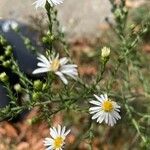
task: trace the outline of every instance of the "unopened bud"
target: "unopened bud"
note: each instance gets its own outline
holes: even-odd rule
[[[47,43],[49,39],[47,37],[43,37],[42,40],[42,41],[45,45]]]
[[[104,58],[108,58],[110,55],[110,48],[104,47],[103,47],[101,51],[101,57]]]
[[[24,44],[27,45],[31,44],[30,43],[30,39],[29,38],[25,38],[24,40]]]
[[[5,54],[6,56],[10,56],[12,53],[12,47],[13,46],[9,45],[6,47]]]
[[[0,57],[0,61],[4,61],[5,57],[1,55]]]
[[[5,72],[4,72],[0,74],[0,81],[5,82],[8,80],[8,77]]]
[[[46,90],[48,87],[46,83],[44,83],[42,89],[42,90]]]
[[[4,62],[3,61],[2,65],[7,68],[10,67],[11,63],[12,62],[8,60]]]
[[[41,96],[39,92],[35,92],[32,94],[32,98],[34,102],[35,101],[39,100],[40,96]]]
[[[42,90],[43,84],[40,80],[36,80],[35,82],[34,80],[34,89],[36,90],[40,90],[38,91]]]
[[[15,83],[14,88],[17,92],[21,92],[22,89],[20,84],[16,84]]]
[[[7,42],[1,35],[0,38],[0,44],[5,45]]]
[[[8,60],[4,62],[3,61],[2,65],[7,68],[10,67],[11,63],[12,62]]]

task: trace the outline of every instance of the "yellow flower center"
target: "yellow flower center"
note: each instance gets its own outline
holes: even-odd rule
[[[104,101],[102,105],[102,109],[107,112],[111,112],[113,109],[113,102],[111,100],[107,100],[105,101]]]
[[[54,147],[55,149],[60,148],[61,148],[62,145],[64,140],[63,139],[62,137],[57,137],[54,141]]]
[[[60,65],[60,61],[58,59],[54,59],[51,64],[51,70],[55,72],[59,69]]]

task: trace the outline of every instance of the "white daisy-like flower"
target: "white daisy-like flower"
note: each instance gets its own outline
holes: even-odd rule
[[[67,130],[66,132],[66,128],[64,125],[63,129],[59,124],[57,128],[54,128],[56,127],[50,128],[50,134],[51,138],[45,138],[44,142],[44,146],[48,147],[45,149],[47,150],[62,150],[64,146],[66,137],[70,132],[70,130]]]
[[[94,115],[92,117],[93,121],[95,119],[97,119],[97,122],[102,123],[104,120],[105,122],[105,123],[111,126],[114,126],[112,125],[116,124],[116,120],[122,119],[121,118],[121,117],[118,112],[120,112],[120,108],[121,108],[117,103],[108,98],[107,94],[102,95],[98,96],[94,94],[94,98],[95,96],[96,100],[91,100],[90,103],[96,106],[91,107],[89,110],[90,114]]]
[[[7,32],[12,29],[15,30],[18,28],[18,23],[17,22],[12,20],[7,20],[9,21],[5,21],[2,25],[2,30],[3,32]]]
[[[36,8],[41,7],[45,7],[47,1],[51,6],[57,5],[63,3],[63,0],[37,0],[32,4],[36,4],[35,5]]]
[[[77,66],[78,65],[72,64],[67,64],[67,63],[69,60],[65,57],[59,59],[59,55],[57,53],[56,57],[52,57],[46,58],[44,55],[40,54],[38,55],[40,56],[36,58],[42,62],[40,62],[36,65],[41,68],[39,68],[33,71],[33,74],[43,73],[45,72],[49,72],[49,71],[53,72],[60,77],[60,78],[63,82],[64,84],[68,84],[68,81],[65,76],[66,75],[74,79],[76,79],[78,75]]]

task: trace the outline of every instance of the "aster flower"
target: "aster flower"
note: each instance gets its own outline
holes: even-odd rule
[[[52,57],[46,58],[44,55],[40,54],[38,55],[40,56],[36,58],[41,61],[36,65],[41,68],[39,68],[33,71],[33,74],[44,73],[44,72],[48,72],[50,71],[54,73],[58,76],[59,76],[61,80],[62,80],[64,84],[68,84],[68,82],[65,76],[66,75],[74,79],[76,79],[78,75],[77,68],[76,70],[77,66],[78,65],[72,64],[67,64],[67,63],[69,60],[65,57],[59,59],[59,55],[57,53],[56,57]]]
[[[5,21],[2,25],[2,31],[5,32],[9,32],[11,29],[16,30],[18,27],[18,23],[17,22],[12,20],[7,20],[9,21]]]
[[[118,112],[120,112],[120,106],[115,102],[108,98],[107,94],[102,95],[98,96],[94,94],[94,98],[95,96],[96,100],[91,100],[90,103],[96,106],[91,107],[89,110],[90,114],[93,114],[92,119],[97,119],[97,122],[102,123],[104,120],[105,122],[105,123],[111,126],[114,126],[112,125],[116,124],[116,120],[122,119],[121,118],[121,117]]]
[[[44,7],[46,4],[47,1],[51,6],[57,5],[63,3],[63,0],[37,0],[32,4],[36,4],[35,5],[36,8],[40,7]]]
[[[44,146],[48,147],[45,149],[47,150],[62,150],[64,146],[66,137],[70,132],[70,130],[67,130],[66,132],[66,128],[64,125],[63,129],[59,124],[57,128],[54,128],[56,127],[50,128],[50,132],[51,138],[45,138],[44,142]]]

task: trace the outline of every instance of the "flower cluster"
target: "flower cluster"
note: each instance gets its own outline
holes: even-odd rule
[[[111,126],[115,126],[113,125],[116,124],[116,120],[122,119],[118,112],[120,112],[120,106],[115,102],[108,98],[107,94],[102,94],[99,96],[98,96],[94,94],[94,98],[95,96],[96,100],[91,100],[90,103],[96,106],[90,108],[89,111],[91,115],[92,113],[92,119],[97,119],[98,124],[99,123],[102,123],[103,121],[107,124]],[[67,130],[66,132],[66,127],[61,128],[61,127],[59,124],[57,128],[53,127],[54,128],[50,128],[50,134],[52,138],[45,138],[44,143],[45,146],[48,147],[46,150],[62,150],[63,146],[64,148],[65,140],[66,136],[70,133],[70,130]]]
[[[45,56],[41,54],[39,54],[37,58],[39,61],[37,64],[38,68],[33,71],[33,74],[37,74],[49,72],[57,76],[61,79],[63,83],[67,85],[68,83],[68,77],[73,78],[71,79],[77,80],[78,75],[77,66],[78,65],[73,64],[69,64],[69,59],[65,57],[61,58],[59,58],[59,54],[49,56]],[[119,115],[120,109],[121,108],[116,102],[111,100],[108,96],[107,94],[102,94],[99,96],[95,94],[94,95],[94,99],[89,101],[90,104],[94,105],[89,108],[89,112],[92,116],[92,120],[96,119],[97,123],[101,123],[104,122],[110,126],[114,126],[115,123],[116,125],[117,120],[121,119],[121,116]],[[50,138],[45,138],[44,142],[44,146],[47,146],[46,150],[61,150],[64,148],[66,136],[70,133],[70,129],[66,131],[66,126],[62,127],[59,125],[55,127],[50,128]],[[47,1],[51,6],[53,6],[59,4],[63,2],[63,0],[38,0],[34,3],[36,8],[45,6]],[[101,57],[102,61],[107,62],[110,54],[110,49],[106,47],[103,47],[101,53]]]

